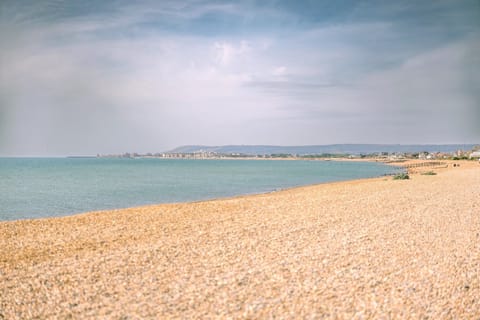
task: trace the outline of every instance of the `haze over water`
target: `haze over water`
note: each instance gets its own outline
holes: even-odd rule
[[[121,208],[160,203],[185,202],[256,193],[262,193],[295,186],[327,182],[380,176],[398,170],[387,165],[374,163],[326,161],[300,161],[216,160],[142,159],[96,159],[46,158],[0,158],[0,220],[10,220],[70,215],[76,213],[106,209]]]

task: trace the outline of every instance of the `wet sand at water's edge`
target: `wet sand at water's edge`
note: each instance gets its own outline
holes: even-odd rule
[[[161,205],[84,214],[61,218],[0,222],[0,319],[97,318],[131,319],[146,318],[345,318],[480,319],[480,164],[476,162],[459,162],[462,166],[436,169],[437,175],[430,176],[414,173],[409,180],[394,180],[390,177],[308,186],[266,194],[194,203]]]

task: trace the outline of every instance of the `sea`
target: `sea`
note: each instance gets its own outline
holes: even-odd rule
[[[396,173],[398,168],[379,163],[365,162],[298,160],[258,160],[170,159],[148,158],[129,159],[119,158],[0,158],[0,221],[62,216],[91,211],[165,203],[188,202],[234,196],[269,192],[297,186],[363,178],[375,177]]]

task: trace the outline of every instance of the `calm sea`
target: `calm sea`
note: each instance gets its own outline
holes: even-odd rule
[[[44,217],[60,216],[95,210],[130,207],[150,204],[193,201],[247,194],[267,192],[289,187],[318,183],[380,176],[397,170],[382,164],[361,162],[313,161],[296,161],[220,160],[141,159],[117,159],[95,158],[88,159],[68,158],[0,158],[0,220],[9,220]]]

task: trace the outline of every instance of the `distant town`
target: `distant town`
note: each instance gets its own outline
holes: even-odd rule
[[[313,160],[318,159],[379,159],[385,161],[396,161],[400,162],[404,160],[414,159],[429,160],[476,160],[480,159],[480,145],[473,145],[469,150],[461,149],[447,152],[443,151],[397,152],[392,152],[384,151],[365,153],[330,153],[330,152],[306,154],[292,153],[261,153],[221,152],[198,149],[190,152],[176,152],[148,153],[142,154],[138,153],[110,154],[98,154],[97,157],[102,158],[152,158],[175,159],[309,159]],[[428,147],[432,150],[432,145]]]

